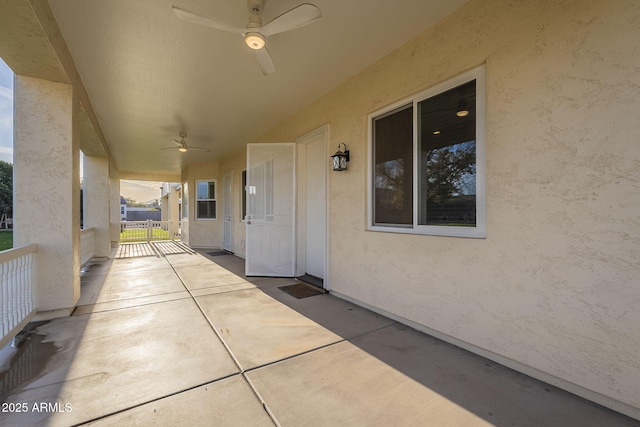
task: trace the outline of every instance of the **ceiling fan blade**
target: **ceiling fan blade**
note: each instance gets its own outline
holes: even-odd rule
[[[210,149],[201,147],[195,147],[187,146],[188,150],[203,150],[208,152],[211,151]]]
[[[267,75],[275,73],[276,70],[275,65],[269,52],[265,45],[262,49],[256,50],[256,58],[259,66],[263,74]]]
[[[172,5],[172,9],[176,16],[186,21],[209,27],[216,29],[233,33],[241,34],[245,32],[247,28],[239,28],[231,25],[219,20],[212,18],[201,16],[177,7]]]
[[[320,9],[316,6],[308,3],[304,3],[288,11],[277,17],[265,25],[259,32],[265,36],[267,36],[299,28],[313,22],[321,17]]]

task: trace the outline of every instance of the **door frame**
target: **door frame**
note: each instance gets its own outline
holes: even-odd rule
[[[222,182],[223,184],[223,203],[224,203],[222,211],[223,221],[222,245],[222,249],[228,251],[232,253],[234,252],[234,232],[233,211],[234,213],[233,204],[234,183],[233,176],[233,169],[223,174]],[[224,247],[225,243],[224,238],[225,226],[229,222],[230,231],[229,229],[230,246],[230,250]],[[227,198],[225,181],[228,177],[229,182],[228,201]],[[228,215],[230,216],[229,221],[226,220],[225,210],[228,206],[230,214]]]
[[[297,204],[296,217],[296,264],[295,269],[296,277],[303,276],[306,272],[306,199],[305,172],[306,144],[321,135],[324,135],[326,169],[325,170],[325,244],[324,269],[323,286],[325,290],[330,290],[329,271],[329,205],[330,201],[329,197],[329,157],[330,125],[326,124],[297,138],[296,143],[297,158],[296,165],[296,184],[297,188],[296,193]]]

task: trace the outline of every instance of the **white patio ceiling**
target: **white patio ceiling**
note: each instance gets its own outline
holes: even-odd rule
[[[241,36],[189,23],[177,18],[171,10],[172,4],[199,14],[218,18],[239,27],[245,27],[249,16],[245,0],[50,0],[51,6],[87,91],[110,151],[119,170],[125,173],[157,175],[178,175],[187,163],[213,161],[234,151],[340,84],[356,73],[389,53],[462,5],[468,0],[313,0],[322,12],[322,19],[306,27],[268,37],[267,44],[277,68],[276,74],[264,76],[257,67],[254,52],[245,46]],[[301,0],[267,0],[263,17],[264,23],[299,4]],[[187,131],[189,145],[211,148],[211,152],[191,151],[185,154],[160,148],[171,147],[181,131]]]

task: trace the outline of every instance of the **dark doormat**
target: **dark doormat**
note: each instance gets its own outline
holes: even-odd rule
[[[205,252],[208,254],[206,255],[214,256],[231,255],[231,253],[226,251],[221,251],[223,250],[219,251]]]
[[[322,290],[323,288],[323,279],[309,274],[305,274],[303,275],[295,278],[303,282],[310,284],[319,288]]]
[[[300,299],[323,294],[323,291],[312,286],[302,283],[296,284],[278,287],[279,289],[292,296],[298,299]]]

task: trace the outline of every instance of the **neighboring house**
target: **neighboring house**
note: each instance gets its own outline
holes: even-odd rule
[[[638,116],[640,109],[640,4],[636,1],[577,0],[529,1],[472,0],[424,31],[335,87],[329,88],[283,120],[269,111],[256,115],[234,112],[211,92],[200,97],[219,101],[218,110],[197,110],[207,121],[219,114],[240,126],[251,121],[268,123],[249,145],[240,137],[235,148],[219,157],[188,153],[174,162],[158,144],[154,127],[150,145],[123,138],[131,147],[93,152],[93,166],[114,189],[118,179],[140,179],[144,172],[131,169],[121,174],[108,162],[111,152],[134,165],[143,153],[159,156],[158,166],[146,174],[148,180],[179,181],[181,185],[167,189],[163,215],[180,217],[182,242],[194,247],[229,247],[246,261],[246,275],[315,275],[332,294],[640,420],[639,310],[640,294],[640,152]],[[38,253],[38,269],[57,269],[46,287],[37,290],[40,311],[71,313],[80,293],[79,276],[67,247],[73,247],[75,223],[51,220],[77,206],[73,156],[62,156],[74,149],[72,106],[90,107],[100,96],[87,96],[82,78],[60,67],[73,65],[72,57],[57,58],[89,44],[35,37],[32,26],[45,35],[54,18],[41,27],[38,14],[21,12],[30,7],[47,7],[47,2],[16,2],[18,34],[0,40],[40,41],[35,49],[0,50],[8,65],[16,64],[15,213],[20,220],[17,244],[41,243],[45,237],[67,245],[41,245],[51,252]],[[133,93],[136,75],[157,77],[152,69],[142,72],[145,61],[118,61],[117,73],[93,74],[97,93],[110,95],[118,110],[130,103],[135,114],[145,111]],[[293,93],[270,91],[281,75],[274,75],[246,87],[267,92],[273,104],[286,104]],[[341,142],[351,152],[347,170],[333,172],[330,157]],[[126,87],[99,87],[114,80],[121,69],[131,73]],[[323,70],[306,69],[307,85],[321,84]],[[65,17],[75,16],[77,5],[52,2]],[[119,122],[114,134],[143,125],[143,118],[131,117],[136,126]],[[47,157],[39,163],[30,159],[41,139]],[[163,83],[179,92],[190,85],[191,63],[178,87]],[[150,111],[162,110],[163,120],[175,113],[156,100]],[[101,54],[91,48],[81,62],[92,64]],[[111,209],[108,195],[100,199],[102,211]],[[204,73],[212,82],[218,76],[214,67]],[[52,34],[74,34],[74,26]],[[213,34],[189,27],[188,34]],[[31,67],[36,58],[51,66]],[[240,86],[226,88],[234,97]],[[37,70],[54,70],[43,77]],[[53,127],[49,116],[60,117]],[[178,172],[164,171],[175,164]],[[48,178],[48,186],[35,185]]]
[[[127,207],[126,214],[127,214],[126,221],[147,221],[145,220],[160,221],[161,219],[161,211],[156,208],[138,207]]]
[[[122,221],[126,221],[127,219],[127,214],[128,210],[127,203],[126,199],[122,196],[120,196],[120,220]]]
[[[161,220],[169,222],[167,226],[170,233],[175,236],[181,235],[181,223],[182,201],[182,184],[165,182],[161,188],[161,199],[160,203],[161,207]]]
[[[161,208],[161,219],[164,221],[180,221],[181,203],[181,185],[178,183],[172,183],[166,182],[162,184],[161,191],[161,198],[160,202]]]
[[[160,221],[161,219],[161,212],[159,209],[151,207],[132,207],[127,205],[126,199],[122,196],[120,196],[120,221],[143,221],[147,220]]]

